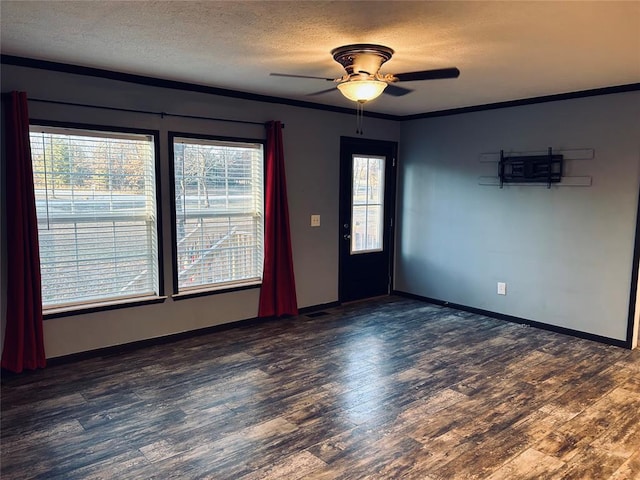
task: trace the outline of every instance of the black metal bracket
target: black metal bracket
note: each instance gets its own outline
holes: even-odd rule
[[[552,148],[549,146],[547,155],[515,156],[504,157],[504,150],[500,150],[500,158],[498,166],[498,174],[500,181],[500,189],[506,183],[546,183],[549,189],[552,183],[560,183],[563,172],[563,155],[552,153]]]

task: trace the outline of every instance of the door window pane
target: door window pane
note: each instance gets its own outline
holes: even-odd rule
[[[351,243],[351,253],[354,254],[379,251],[383,251],[383,213],[385,157],[375,157],[353,156],[352,165],[353,165]]]

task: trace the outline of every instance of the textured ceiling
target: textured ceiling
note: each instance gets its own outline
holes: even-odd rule
[[[315,97],[306,95],[332,85],[321,80],[269,77],[270,71],[337,78],[343,74],[342,67],[331,58],[331,49],[348,43],[379,43],[395,49],[395,56],[381,68],[384,74],[457,66],[462,73],[458,79],[402,83],[415,91],[403,97],[383,96],[367,105],[368,110],[399,116],[640,82],[640,2],[571,2],[319,1],[0,1],[2,54],[13,55],[111,70],[234,90],[339,106],[352,105],[336,91]]]

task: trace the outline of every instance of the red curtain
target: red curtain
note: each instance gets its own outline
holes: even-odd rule
[[[1,362],[2,367],[13,372],[45,367],[46,361],[44,349],[42,317],[41,286],[38,235],[29,134],[29,121],[26,92],[11,92],[7,98],[5,115],[6,179],[7,257],[7,297],[8,301],[4,345]]]
[[[282,126],[280,122],[272,121],[267,123],[266,164],[265,226],[265,252],[263,278],[260,295],[259,310],[258,316],[262,318],[298,314],[291,245],[283,146],[282,135]]]

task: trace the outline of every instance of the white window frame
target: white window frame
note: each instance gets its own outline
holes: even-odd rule
[[[174,273],[173,278],[175,298],[249,288],[259,287],[262,282],[262,272],[264,257],[264,140],[230,138],[169,132],[170,166],[172,205],[172,241]],[[226,207],[217,205],[215,200],[205,207],[189,208],[185,205],[182,194],[185,188],[181,182],[183,178],[179,168],[184,165],[184,158],[179,158],[179,143],[195,148],[199,146],[226,147],[245,149],[252,154],[251,167],[251,208],[243,209],[234,208],[229,201],[234,196],[228,192],[224,195]],[[247,229],[253,232],[254,238],[248,235],[249,247],[244,247],[239,252],[250,250],[249,275],[238,275],[236,279],[229,276],[234,256],[221,268],[203,266],[206,258],[212,263],[211,257],[217,251],[233,251],[235,247],[230,246],[233,236],[246,234]],[[220,229],[220,233],[213,235],[208,242],[201,242],[193,249],[196,253],[193,259],[186,260],[184,241],[191,234],[194,238],[211,232],[205,232],[205,228]],[[218,271],[223,278],[217,280],[194,282],[191,286],[184,280],[187,276],[190,268],[203,268],[214,276]],[[212,222],[224,220],[231,226],[236,219],[242,225],[224,232],[224,227],[212,227]],[[207,179],[219,178],[227,184],[224,176],[206,175]],[[221,192],[213,192],[212,197],[219,197]],[[184,231],[186,225],[190,225],[189,232]],[[189,223],[197,220],[198,224]],[[250,217],[250,224],[246,224]]]
[[[354,154],[352,157],[352,169],[355,164],[355,159],[366,160],[367,164],[365,177],[367,182],[364,186],[365,192],[365,197],[364,201],[356,202],[356,198],[359,193],[355,191],[357,182],[353,171],[352,174],[351,205],[351,215],[352,221],[351,228],[350,255],[356,255],[380,252],[384,251],[384,219],[385,197],[385,178],[386,164],[387,160],[385,156],[375,155]],[[379,171],[378,200],[375,202],[369,200],[368,194],[370,187],[368,183],[369,179],[369,167],[371,159],[381,162],[381,168]],[[379,247],[367,247],[369,228],[368,224],[370,206],[379,209],[377,220],[378,227],[375,231],[376,235],[375,238],[379,240]],[[358,247],[358,243],[356,219],[356,208],[364,209],[365,214],[364,238],[362,241],[364,246]]]
[[[90,199],[95,202],[95,191],[87,192],[90,187],[80,188],[75,193],[72,185],[65,192],[71,206],[68,212],[56,212],[51,208],[52,196],[49,190],[52,180],[45,179],[45,188],[42,192],[41,178],[36,180],[36,176],[46,172],[46,161],[42,162],[44,172],[39,172],[34,163],[34,185],[36,192],[37,213],[39,234],[41,272],[43,292],[43,314],[52,316],[159,301],[163,300],[163,289],[161,255],[160,209],[158,190],[158,143],[159,135],[157,131],[126,129],[111,127],[62,123],[34,120],[29,127],[32,138],[46,139],[45,135],[65,136],[69,139],[107,139],[135,141],[148,142],[150,159],[144,166],[144,185],[142,197],[142,208],[109,210],[95,204],[91,211],[83,211]],[[70,261],[77,267],[75,277],[68,271],[59,278],[50,273],[61,259],[61,255],[67,255],[63,249],[48,249],[45,244],[57,238],[50,227],[68,225],[78,232],[95,228],[110,228],[115,238],[125,222],[138,226],[144,221],[143,243],[139,245],[144,253],[137,256],[137,261],[143,262],[144,266],[135,276],[110,290],[97,288],[91,293],[83,292],[80,287],[75,297],[70,294],[58,293],[58,301],[52,293],[50,301],[45,292],[55,289],[62,281],[91,283],[90,278],[78,272],[83,264],[92,263],[95,259],[82,258],[82,254],[74,253]],[[113,262],[113,271],[117,272],[119,262],[125,261],[113,255],[128,253],[126,249],[118,248],[118,241],[105,238],[105,244],[109,246],[109,261]],[[73,251],[78,252],[87,244],[80,235],[74,235]],[[32,160],[41,152],[46,151],[37,145],[32,145]],[[100,278],[110,278],[101,273]]]

